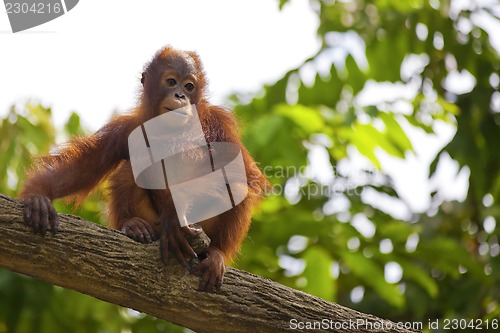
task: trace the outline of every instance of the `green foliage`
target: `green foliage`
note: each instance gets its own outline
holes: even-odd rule
[[[293,287],[371,313],[397,320],[426,322],[435,318],[498,318],[500,289],[499,228],[490,222],[500,219],[500,134],[500,120],[498,86],[499,55],[489,42],[488,33],[470,19],[476,14],[495,16],[494,3],[461,8],[453,1],[419,1],[356,0],[352,1],[315,1],[314,6],[320,19],[318,33],[323,42],[317,54],[286,74],[273,85],[267,86],[250,103],[242,104],[238,95],[233,96],[238,114],[248,126],[244,133],[244,139],[274,185],[273,192],[281,196],[269,198],[256,218],[238,266],[262,274]],[[380,162],[381,153],[403,159],[413,154],[413,147],[403,128],[412,126],[432,135],[438,122],[456,125],[457,131],[451,142],[438,153],[430,167],[429,177],[433,178],[443,156],[451,156],[461,167],[470,170],[469,189],[465,202],[443,202],[440,190],[433,192],[429,212],[413,212],[401,220],[392,215],[391,209],[381,210],[378,201],[406,205]],[[319,149],[327,153],[333,175],[327,182],[308,170],[320,162],[310,157],[311,151]],[[408,93],[390,95],[368,104],[362,100],[372,86],[381,84],[395,88],[404,87]],[[467,72],[474,78],[470,92],[457,92],[448,82],[451,74]],[[347,172],[341,166],[351,160],[353,147],[370,161],[373,168],[351,164]],[[384,271],[387,263],[396,263],[402,271],[401,281],[388,283]],[[360,303],[353,303],[350,296],[351,289],[364,286],[364,297]],[[369,188],[375,195],[375,202],[365,199]],[[295,239],[306,239],[306,245],[296,248]],[[420,63],[415,70],[408,72],[407,65]],[[391,244],[390,249],[382,249],[382,244]],[[283,261],[272,259],[273,252]],[[491,225],[485,230],[486,218]]]
[[[0,332],[16,333],[33,332],[121,332],[127,328],[135,332],[182,332],[189,331],[172,324],[136,313],[73,291],[53,286],[41,281],[0,269]],[[33,157],[43,154],[47,154],[54,145],[57,137],[62,137],[65,141],[75,135],[87,133],[80,125],[80,119],[76,112],[72,114],[64,127],[64,131],[60,133],[52,126],[51,109],[30,101],[24,105],[12,107],[8,116],[0,122],[0,154],[3,158],[0,167],[0,192],[16,196],[20,189],[27,169],[31,165]],[[102,190],[98,190],[77,208],[58,200],[55,204],[57,211],[75,214],[102,224],[105,203],[101,194]]]
[[[17,110],[13,105],[7,117],[0,121],[0,151],[2,158],[2,162],[0,165],[0,188],[4,194],[15,195],[20,190],[20,184],[19,180],[24,178],[25,169],[31,160],[31,157],[35,155],[40,151],[47,151],[54,140],[54,129],[50,120],[51,110],[35,104],[27,103],[22,110]]]

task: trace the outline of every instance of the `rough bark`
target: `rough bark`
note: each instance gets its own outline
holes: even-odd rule
[[[284,286],[267,279],[236,269],[228,268],[220,294],[197,292],[198,279],[173,261],[166,268],[161,264],[157,242],[145,245],[135,242],[118,232],[74,216],[60,214],[60,231],[55,235],[40,236],[35,234],[22,222],[22,203],[18,200],[0,194],[0,267],[31,276],[49,283],[81,292],[102,300],[137,310],[191,329],[197,332],[272,332],[301,331],[289,323],[293,318],[298,323],[326,321],[330,327],[320,331],[363,332],[415,332],[411,330],[397,329],[394,323],[338,305]],[[345,329],[335,330],[343,322]]]

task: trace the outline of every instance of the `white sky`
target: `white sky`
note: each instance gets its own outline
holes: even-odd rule
[[[317,19],[311,10],[307,0],[294,0],[280,13],[275,0],[234,1],[226,0],[204,1],[155,1],[81,0],[73,10],[55,20],[23,32],[12,34],[7,15],[2,9],[0,15],[0,115],[5,114],[12,103],[34,98],[52,106],[58,124],[62,124],[71,111],[75,110],[81,115],[86,124],[95,130],[105,123],[113,110],[122,111],[133,107],[143,66],[159,48],[167,44],[178,48],[197,51],[202,58],[211,84],[210,89],[214,102],[223,102],[225,96],[232,91],[255,91],[265,82],[272,82],[287,71],[315,53],[319,47],[319,41],[316,37]]]
[[[142,1],[96,0],[81,0],[74,9],[57,19],[24,32],[12,34],[5,10],[0,11],[0,117],[6,114],[10,105],[24,102],[28,97],[52,107],[56,124],[63,124],[71,111],[77,111],[86,126],[94,130],[103,125],[114,111],[124,111],[134,106],[143,66],[159,48],[168,43],[177,48],[198,51],[203,61],[210,81],[211,101],[224,104],[224,97],[233,91],[255,91],[265,83],[271,83],[312,55],[319,49],[319,41],[316,36],[317,18],[310,8],[308,0],[293,0],[280,12],[276,0],[234,1],[228,0]],[[396,179],[399,192],[417,212],[428,208],[431,184],[427,180],[429,157],[454,134],[444,131],[444,137],[435,140],[417,133],[411,138],[418,145],[417,154],[406,161],[383,160]],[[453,191],[454,195],[467,189],[463,181],[460,189]]]

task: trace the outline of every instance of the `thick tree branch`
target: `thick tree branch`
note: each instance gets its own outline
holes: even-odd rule
[[[22,221],[22,203],[18,200],[0,194],[0,267],[31,276],[49,283],[81,292],[97,298],[155,316],[200,332],[270,332],[297,331],[289,321],[293,319],[299,322],[327,321],[332,328],[320,331],[365,332],[413,332],[409,330],[399,329],[389,321],[355,311],[284,286],[267,279],[236,269],[228,268],[221,292],[217,294],[197,292],[198,279],[173,261],[167,268],[161,264],[157,243],[146,245],[138,243],[115,231],[70,215],[60,215],[60,230],[58,234],[42,237],[34,234]],[[343,321],[345,330],[334,330],[335,322],[338,328]],[[370,330],[370,325],[379,328]]]

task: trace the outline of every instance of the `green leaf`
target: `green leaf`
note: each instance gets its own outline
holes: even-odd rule
[[[384,238],[388,238],[396,242],[406,242],[407,238],[415,231],[415,226],[404,221],[391,220],[380,221],[377,225],[377,234]]]
[[[306,134],[311,134],[321,132],[321,131],[325,125],[324,121],[319,111],[319,110],[301,105],[291,105],[281,104],[274,109],[274,113],[281,116],[285,117],[291,120],[298,127],[304,130]]]
[[[371,160],[374,165],[380,168],[380,163],[375,154],[375,148],[379,147],[392,155],[400,158],[404,158],[404,152],[396,147],[388,138],[388,135],[377,130],[373,125],[357,123],[353,125],[353,130],[350,134],[350,141],[355,145],[359,152]]]
[[[348,83],[352,88],[354,96],[355,95],[362,90],[366,81],[366,77],[362,71],[359,68],[356,62],[350,53],[346,58],[345,64],[348,74]]]
[[[330,271],[332,263],[332,259],[327,251],[317,246],[308,248],[303,257],[306,262],[306,266],[303,274],[307,281],[307,285],[304,291],[311,294],[331,301],[334,299],[335,283],[331,275]]]
[[[436,280],[432,278],[429,274],[429,272],[419,266],[415,263],[410,261],[404,260],[400,257],[396,260],[403,270],[403,278],[414,281],[424,289],[425,289],[429,296],[433,298],[437,297],[439,289]]]
[[[246,133],[246,143],[249,145],[255,145],[259,147],[264,147],[270,144],[273,139],[281,129],[284,123],[282,117],[274,115],[266,115],[257,119],[257,120]]]
[[[383,267],[380,266],[372,260],[365,257],[362,253],[352,252],[342,252],[341,257],[343,262],[355,275],[366,283],[366,285],[371,286],[376,291],[379,296],[393,306],[400,308],[403,306],[405,301],[403,296],[396,285],[390,284],[385,280]]]
[[[361,124],[359,123],[354,126],[354,135],[358,137],[362,140],[374,142],[375,145],[381,148],[390,154],[397,157],[404,158],[404,154],[398,149],[395,146],[388,138],[386,134],[381,132],[377,129],[371,124]]]
[[[72,112],[65,125],[65,132],[72,136],[80,135],[84,134],[82,129],[81,127],[80,118],[78,114],[74,112]]]
[[[398,148],[403,155],[407,151],[413,151],[413,148],[411,142],[401,127],[399,123],[396,119],[394,114],[390,114],[382,112],[378,114],[379,117],[384,123],[386,127],[386,132],[390,141],[394,146]]]
[[[415,253],[432,267],[450,275],[455,279],[457,279],[461,276],[458,269],[460,264],[461,265],[468,269],[470,273],[477,277],[482,275],[483,271],[480,263],[476,261],[472,255],[455,239],[442,236],[435,236],[437,237],[420,242]]]
[[[303,83],[300,86],[298,90],[298,103],[301,104],[311,106],[324,105],[333,108],[339,100],[344,83],[339,77],[335,65],[332,63],[328,77],[321,77],[318,73],[315,77],[314,83],[311,87],[307,86]]]
[[[377,81],[385,81],[396,82],[400,80],[400,67],[407,51],[407,47],[409,40],[408,34],[398,31],[394,30],[385,30],[385,33],[378,36],[377,40],[372,43],[367,44],[366,50],[366,54],[369,66],[369,72],[370,76]],[[390,22],[394,24],[400,24],[397,28],[399,31],[403,25],[404,27],[404,21],[402,17],[399,17],[400,22]]]
[[[279,8],[281,11],[287,2],[288,4],[288,0],[279,0]]]

